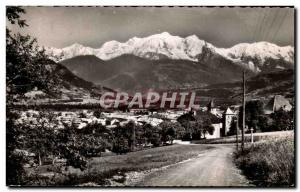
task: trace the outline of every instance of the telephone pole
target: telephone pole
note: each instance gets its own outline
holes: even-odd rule
[[[238,128],[239,130],[238,125],[238,116],[237,114],[236,123],[236,147],[238,152],[238,145],[239,147],[238,141],[239,143],[238,138],[238,132],[239,132]]]
[[[133,122],[133,126],[132,139],[132,146],[131,151],[134,151],[135,150],[136,140],[136,132],[135,134],[136,130],[136,126]]]
[[[242,139],[241,148],[243,152],[244,150],[244,140],[245,124],[245,71],[243,71],[243,105],[242,110],[243,108],[242,123]]]

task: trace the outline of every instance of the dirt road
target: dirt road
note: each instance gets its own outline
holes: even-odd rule
[[[153,172],[145,176],[143,180],[135,184],[135,186],[250,186],[249,182],[242,174],[241,176],[240,170],[236,168],[233,162],[233,152],[234,146],[230,145],[214,145],[215,148],[208,150],[201,154],[197,158],[181,163]]]

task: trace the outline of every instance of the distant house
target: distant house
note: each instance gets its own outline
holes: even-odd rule
[[[205,116],[210,119],[210,120],[212,124],[210,124],[214,127],[214,131],[212,135],[211,135],[208,133],[205,134],[205,138],[207,139],[220,138],[222,135],[222,118],[220,118],[216,115],[213,114],[208,111],[206,112],[198,111],[196,115],[196,119],[198,115],[199,116]]]
[[[222,136],[221,133],[222,127],[222,123],[213,123],[212,126],[214,127],[214,131],[212,135],[211,135],[207,133],[206,132],[205,138],[207,139],[220,138]]]
[[[226,136],[229,131],[231,125],[233,120],[234,120],[235,115],[236,117],[236,113],[234,113],[229,107],[224,111],[223,116],[223,131],[222,136]]]
[[[276,95],[265,105],[264,109],[264,113],[267,115],[268,115],[272,113],[281,109],[283,109],[285,111],[290,111],[292,110],[292,106],[289,101],[289,100],[284,97],[280,95]]]

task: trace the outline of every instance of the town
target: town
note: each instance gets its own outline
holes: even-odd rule
[[[205,134],[206,139],[223,137],[228,135],[233,122],[236,120],[239,113],[240,105],[229,106],[225,109],[220,109],[220,106],[216,106],[213,99],[206,106],[197,108],[197,110],[192,108],[182,109],[170,109],[166,110],[160,109],[136,109],[134,108],[123,111],[113,110],[109,112],[98,110],[90,110],[86,109],[82,110],[66,111],[59,111],[47,112],[54,117],[50,123],[48,116],[40,117],[40,111],[32,110],[22,111],[18,111],[20,118],[16,119],[18,125],[28,125],[34,128],[42,122],[48,123],[49,128],[54,129],[64,129],[65,125],[70,126],[74,126],[78,129],[83,129],[90,125],[101,125],[111,129],[128,124],[131,121],[138,125],[142,125],[149,124],[153,126],[157,126],[164,121],[168,121],[173,123],[178,122],[177,119],[184,114],[192,114],[193,116],[202,115],[205,113],[211,114],[213,120],[211,125],[214,129],[213,134]],[[276,95],[265,104],[263,110],[264,115],[269,115],[277,111],[282,110],[289,112],[292,110],[292,106],[288,100],[282,96]]]

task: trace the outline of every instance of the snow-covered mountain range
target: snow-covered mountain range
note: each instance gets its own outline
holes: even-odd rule
[[[104,43],[100,48],[96,49],[78,44],[77,43],[62,49],[50,47],[46,47],[46,52],[54,61],[60,61],[82,55],[94,55],[102,60],[109,60],[124,55],[134,55],[145,59],[156,60],[167,58],[177,60],[187,60],[197,62],[202,58],[204,51],[206,54],[208,49],[210,53],[221,56],[235,63],[241,63],[251,70],[257,72],[261,71],[261,66],[268,65],[270,60],[280,60],[290,65],[294,65],[294,47],[288,46],[281,47],[268,42],[244,43],[238,44],[230,48],[219,48],[203,40],[199,39],[195,34],[184,38],[172,35],[167,32],[162,33],[153,35],[143,38],[134,37],[125,42],[111,41]],[[284,68],[276,64],[275,68]]]

